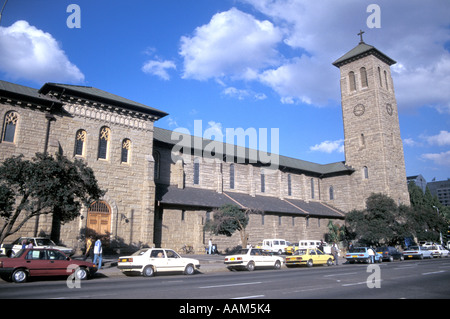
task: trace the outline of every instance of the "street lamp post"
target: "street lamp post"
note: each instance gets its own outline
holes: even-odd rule
[[[443,242],[442,233],[440,230],[440,243],[442,246]],[[439,208],[433,205],[433,209],[434,207],[437,211],[438,217],[439,215]]]

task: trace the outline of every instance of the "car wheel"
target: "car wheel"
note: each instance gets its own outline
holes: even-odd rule
[[[402,255],[399,259],[400,261],[404,261],[404,256]]]
[[[150,265],[149,265],[145,267],[142,274],[143,274],[144,277],[152,277],[154,274],[154,270],[152,266]]]
[[[278,260],[277,260],[274,265],[274,269],[278,270],[279,269],[281,268],[281,262]]]
[[[27,271],[23,269],[18,269],[14,271],[12,275],[12,280],[17,283],[21,283],[26,282],[28,275]]]
[[[194,274],[195,270],[193,265],[192,264],[188,264],[185,268],[184,273],[186,275],[190,275]]]
[[[313,262],[311,258],[310,260],[308,260],[307,264],[306,262],[307,267],[312,267],[313,266]]]
[[[87,272],[86,268],[80,267],[75,270],[75,278],[79,280],[86,280],[88,276],[88,272]]]
[[[389,256],[389,262],[393,262],[394,261],[394,257],[393,256]]]
[[[332,266],[333,265],[333,261],[330,257],[327,261],[327,266]]]
[[[419,259],[424,259],[423,255],[421,254],[419,257]]]
[[[253,261],[250,261],[247,265],[246,267],[248,271],[253,271],[255,269],[255,265]]]

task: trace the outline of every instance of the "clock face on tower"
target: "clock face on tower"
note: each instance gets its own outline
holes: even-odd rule
[[[365,106],[362,104],[358,104],[354,107],[353,112],[355,116],[360,116],[364,114],[365,110]]]
[[[388,103],[387,105],[386,103],[386,110],[389,115],[392,115],[393,114],[393,110],[392,105]]]

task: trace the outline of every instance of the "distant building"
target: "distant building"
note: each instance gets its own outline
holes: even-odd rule
[[[408,185],[411,181],[412,182],[422,189],[422,190],[424,194],[427,186],[427,183],[425,179],[421,174],[413,176],[409,176],[407,177],[407,181]]]
[[[433,196],[437,196],[439,202],[445,206],[450,206],[450,179],[449,179],[445,181],[437,181],[429,182],[427,185],[430,191]]]

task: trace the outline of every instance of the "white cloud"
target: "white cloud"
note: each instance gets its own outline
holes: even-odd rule
[[[421,158],[426,160],[430,160],[434,162],[435,164],[445,166],[450,166],[450,151],[445,151],[447,152],[436,153],[432,153],[422,154]]]
[[[20,79],[27,79],[38,83],[47,82],[60,82],[79,83],[84,81],[84,76],[77,66],[70,62],[65,53],[52,35],[29,25],[27,21],[20,20],[8,27],[0,27],[0,70],[15,80]]]
[[[432,136],[429,136],[425,137],[426,141],[432,145],[444,146],[445,145],[450,145],[450,132],[446,131],[440,131],[440,133],[436,135]]]
[[[278,61],[276,46],[282,39],[282,32],[270,22],[257,20],[251,15],[234,8],[214,15],[208,24],[196,28],[192,37],[182,36],[181,41],[180,55],[184,58],[184,69],[183,78],[202,80],[227,77],[251,80],[256,78],[260,69],[269,66],[276,65]]]
[[[143,65],[142,70],[145,73],[155,75],[159,77],[164,80],[169,80],[170,76],[167,70],[172,69],[176,69],[176,64],[172,61],[167,60],[163,61],[153,60],[149,60]]]
[[[340,139],[342,140],[330,141],[325,141],[310,147],[310,151],[315,151],[327,153],[331,153],[335,152],[342,153],[344,152],[344,143],[343,145],[344,140]]]

